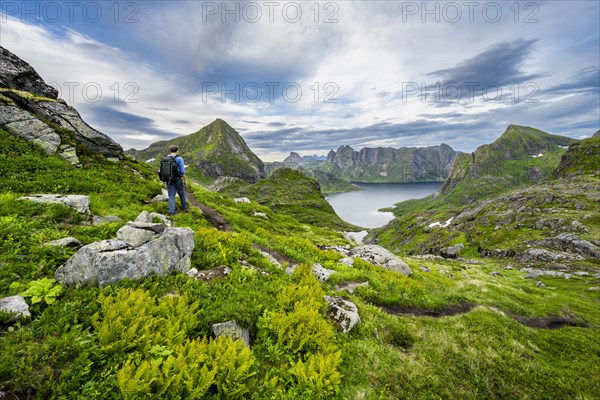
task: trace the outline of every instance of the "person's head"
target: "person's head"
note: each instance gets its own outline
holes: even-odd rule
[[[174,146],[170,146],[170,152],[173,153],[177,153],[179,149],[177,146],[173,145]]]

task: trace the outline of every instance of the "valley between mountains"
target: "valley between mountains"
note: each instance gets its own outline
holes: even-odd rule
[[[108,136],[88,125],[31,66],[7,49],[0,48],[0,399],[543,399],[595,399],[600,390],[600,131],[582,141],[520,125],[509,125],[495,141],[466,154],[441,143],[419,148],[340,148],[323,157],[292,154],[280,163],[263,163],[231,125],[219,118],[191,134],[152,144],[146,150],[125,150]],[[401,202],[389,209],[396,216],[389,224],[369,231],[364,243],[355,243],[346,233],[362,230],[337,216],[323,194],[356,189],[351,182],[443,182],[440,191],[424,199]],[[156,172],[158,161],[174,143],[188,164],[190,210],[170,216]]]

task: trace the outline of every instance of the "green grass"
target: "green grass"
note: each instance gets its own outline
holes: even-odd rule
[[[42,302],[31,305],[32,319],[19,321],[0,318],[0,389],[17,398],[55,399],[68,398],[120,399],[132,386],[147,398],[157,395],[144,391],[144,382],[178,377],[182,369],[160,370],[152,366],[167,365],[170,355],[183,357],[187,366],[212,368],[219,359],[235,379],[228,381],[224,372],[218,372],[202,398],[228,398],[227,393],[245,393],[244,398],[332,399],[545,398],[595,398],[600,391],[600,297],[588,287],[600,285],[598,279],[583,276],[571,279],[540,278],[547,286],[541,289],[517,270],[504,270],[505,263],[481,258],[474,263],[403,257],[415,273],[409,278],[359,260],[351,268],[337,262],[342,256],[318,246],[347,243],[338,231],[296,219],[296,210],[261,203],[237,204],[231,197],[193,185],[195,198],[220,212],[234,231],[218,232],[195,210],[174,216],[174,224],[194,229],[196,246],[192,256],[192,266],[201,270],[227,264],[233,271],[228,277],[206,284],[180,274],[122,282],[104,287],[66,288],[53,304]],[[45,247],[44,242],[71,235],[87,243],[113,237],[120,226],[143,210],[167,212],[166,204],[145,203],[161,189],[153,172],[142,163],[125,161],[116,165],[90,155],[81,156],[83,167],[77,168],[1,131],[0,176],[4,184],[0,192],[0,297],[15,295],[18,289],[9,285],[16,280],[24,285],[53,276],[54,272],[74,251]],[[121,216],[122,222],[86,226],[87,218],[59,205],[42,205],[16,199],[22,194],[43,192],[89,194],[94,214]],[[357,304],[362,322],[348,334],[339,333],[326,315],[322,294],[343,296]],[[245,354],[211,340],[211,324],[234,319],[250,329],[252,346]],[[481,305],[468,313],[442,318],[399,316],[384,312],[382,306],[442,307],[463,302]],[[528,328],[511,318],[508,312],[528,317],[564,316],[586,323],[589,327],[566,327],[554,330]],[[272,248],[304,265],[290,277],[252,248],[253,242]],[[307,270],[315,261],[336,272],[327,283],[320,286]],[[351,294],[337,290],[334,286],[349,281],[370,283]],[[468,233],[445,237],[448,243],[467,242]],[[449,211],[430,211],[430,219],[448,219]],[[193,350],[200,354],[196,365],[184,356]],[[266,274],[242,266],[242,260],[262,269]],[[134,331],[117,328],[120,317]],[[14,163],[23,166],[18,175],[12,168]],[[177,385],[172,393],[184,393],[186,389]],[[264,212],[269,218],[256,217],[254,212]],[[213,343],[205,349],[201,343],[206,340]],[[406,231],[419,232],[407,224]],[[504,276],[490,276],[493,270]]]

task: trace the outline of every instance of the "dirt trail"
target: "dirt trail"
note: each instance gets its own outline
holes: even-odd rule
[[[233,230],[220,213],[214,209],[202,203],[200,203],[190,191],[186,190],[186,198],[190,204],[200,209],[202,212],[206,220],[218,230],[227,232]],[[275,250],[253,242],[253,248],[269,254],[282,264],[285,263],[292,265],[297,264],[296,261],[280,253]]]
[[[231,227],[225,220],[220,213],[219,213],[214,209],[208,206],[197,201],[195,197],[190,191],[186,190],[186,199],[194,206],[198,208],[202,211],[203,215],[207,221],[217,229],[221,231],[232,231]]]
[[[384,311],[390,314],[399,315],[426,316],[437,318],[445,316],[450,316],[467,313],[480,305],[475,303],[459,303],[443,307],[430,308],[411,306],[404,306],[396,305],[380,306]],[[546,317],[526,317],[507,311],[501,309],[497,307],[491,307],[501,312],[520,323],[528,327],[535,328],[539,328],[556,329],[564,326],[587,327],[590,325],[572,318],[551,315]]]

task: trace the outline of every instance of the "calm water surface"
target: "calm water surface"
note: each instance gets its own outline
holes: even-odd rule
[[[355,184],[365,190],[359,191],[334,194],[326,197],[327,200],[342,219],[350,223],[367,228],[372,228],[381,226],[386,224],[393,219],[393,213],[381,213],[377,209],[393,206],[394,204],[405,200],[422,198],[437,191],[441,187],[442,183],[435,182],[433,183],[400,183],[388,184],[366,183],[357,183]]]

